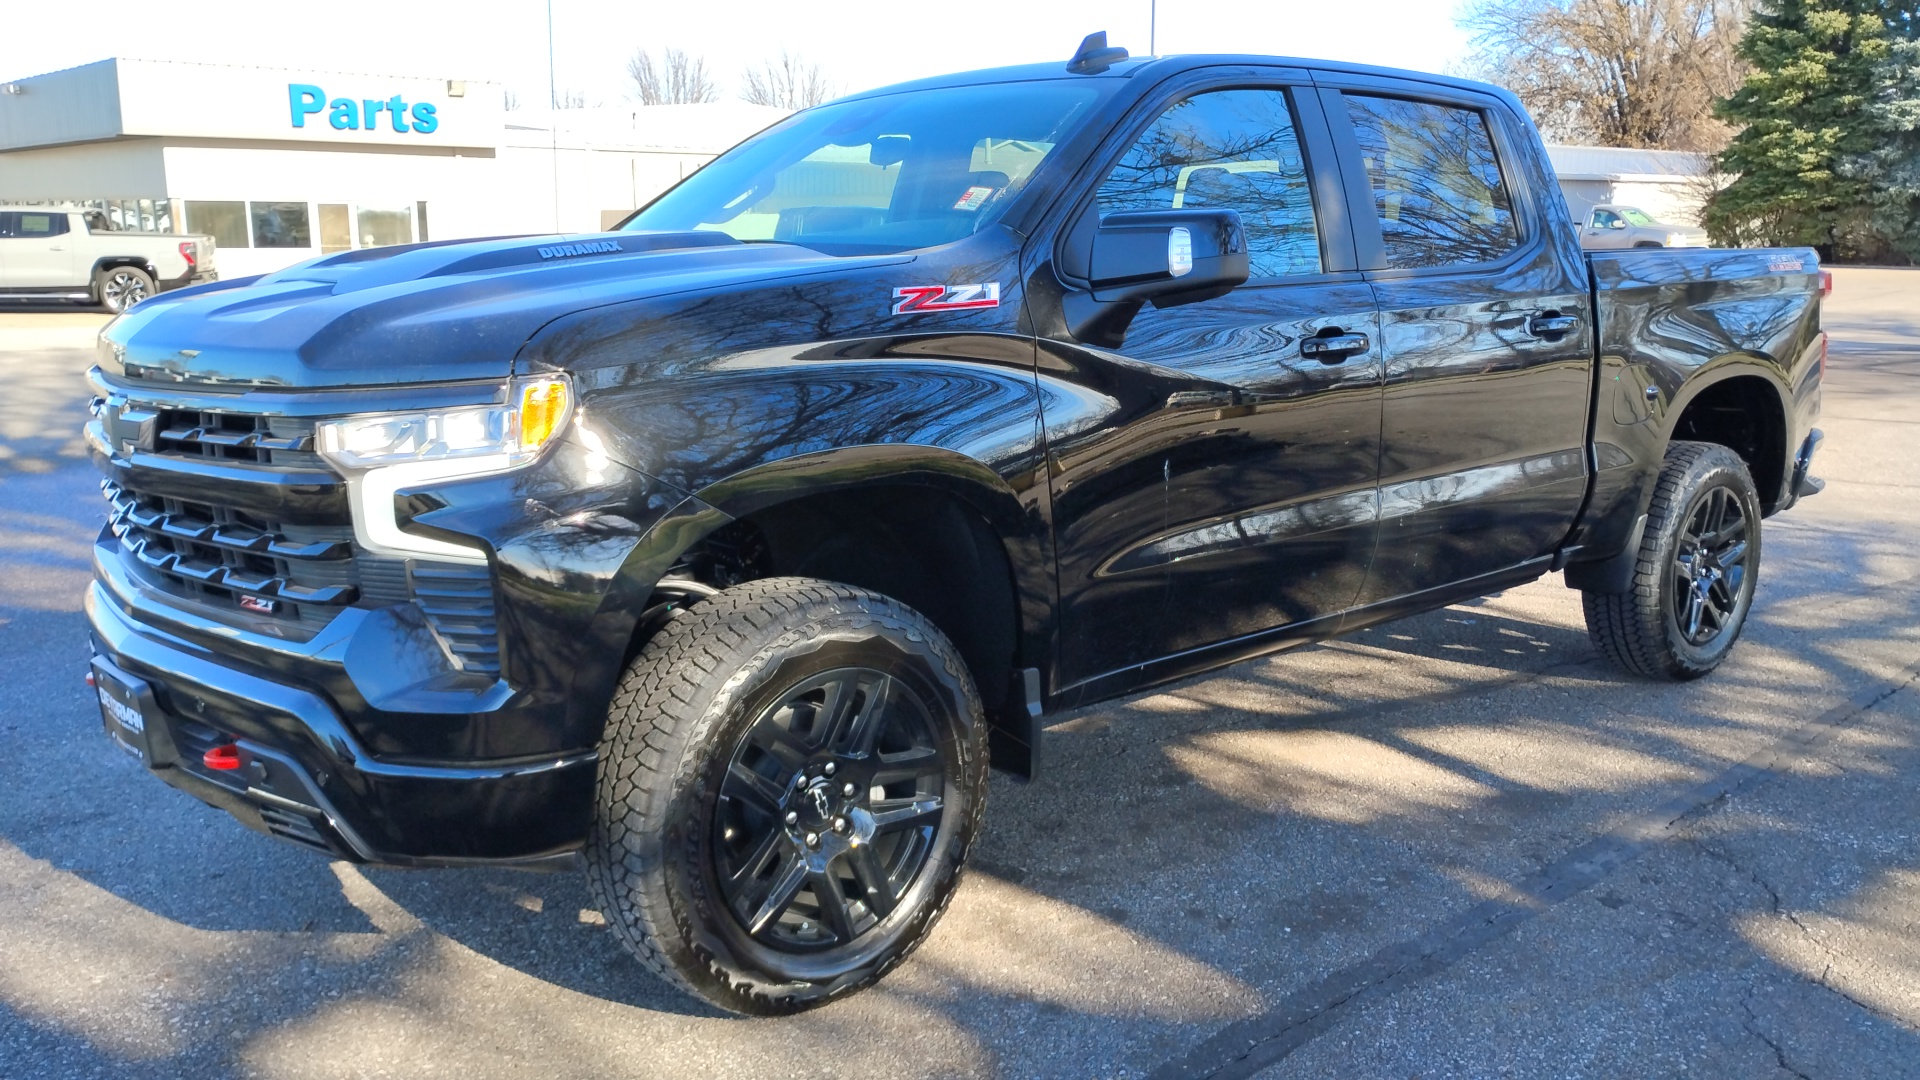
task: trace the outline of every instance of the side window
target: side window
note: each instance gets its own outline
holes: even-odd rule
[[[1519,239],[1509,194],[1504,184],[1485,116],[1479,110],[1393,98],[1347,93],[1348,112],[1362,152],[1385,247],[1389,268],[1420,268],[1479,263],[1494,260],[1517,247]]]
[[[12,237],[14,233],[14,219],[18,215],[12,212],[0,211],[0,238]]]
[[[1252,278],[1318,274],[1323,264],[1309,182],[1287,95],[1281,90],[1236,89],[1200,94],[1172,105],[1143,134],[1102,183],[1096,194],[1100,215],[1126,211],[1213,208],[1237,210],[1246,229]]]
[[[65,213],[43,213],[23,211],[14,214],[14,227],[12,235],[29,238],[48,238],[68,233],[68,219]]]
[[[1611,228],[1614,221],[1619,219],[1612,211],[1596,210],[1593,215],[1592,228],[1601,229]]]

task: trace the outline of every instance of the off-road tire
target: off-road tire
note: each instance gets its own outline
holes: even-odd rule
[[[975,683],[951,642],[924,616],[887,596],[823,580],[789,577],[758,580],[723,591],[683,612],[653,636],[627,668],[615,691],[600,749],[595,818],[586,851],[590,891],[616,937],[647,969],[691,995],[736,1014],[777,1015],[811,1008],[875,983],[923,941],[954,893],[968,848],[982,821],[987,783],[986,727]],[[755,943],[721,896],[711,859],[714,805],[737,745],[771,701],[815,671],[843,668],[850,657],[893,668],[935,698],[926,712],[946,726],[946,806],[929,856],[889,917],[840,951],[792,962]]]
[[[95,274],[95,295],[99,303],[110,312],[116,315],[157,294],[154,279],[142,269],[129,266],[103,268]]]
[[[1590,637],[1596,649],[1621,668],[1647,678],[1681,681],[1704,677],[1724,660],[1742,632],[1758,584],[1761,550],[1761,510],[1755,486],[1743,460],[1729,448],[1715,444],[1679,441],[1670,445],[1652,499],[1628,591],[1620,592],[1583,591],[1583,606]],[[1683,531],[1696,508],[1716,487],[1728,489],[1746,520],[1746,550],[1743,576],[1730,621],[1718,635],[1701,646],[1688,641],[1674,612],[1675,566]]]

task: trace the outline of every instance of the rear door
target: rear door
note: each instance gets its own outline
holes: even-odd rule
[[[6,276],[11,288],[33,289],[74,288],[84,283],[84,275],[74,266],[79,254],[69,230],[69,215],[61,211],[19,210],[8,213],[11,226],[5,239],[0,239],[0,246],[5,246]]]
[[[1372,293],[1356,269],[1334,155],[1307,74],[1244,69],[1208,75],[1144,101],[1059,246],[1062,280],[1073,280],[1097,216],[1134,210],[1236,209],[1246,229],[1252,277],[1225,296],[1171,308],[1140,308],[1119,340],[1096,348],[1038,322],[1063,616],[1062,685],[1106,675],[1102,690],[1171,673],[1130,670],[1175,655],[1339,613],[1359,594],[1371,545],[1379,427],[1378,329]],[[1315,338],[1341,338],[1345,346],[1316,352]]]
[[[1361,262],[1380,306],[1384,357],[1378,542],[1361,603],[1378,603],[1488,578],[1551,554],[1569,532],[1585,494],[1593,322],[1585,264],[1531,129],[1497,98],[1411,81],[1327,75],[1319,91],[1343,160]]]

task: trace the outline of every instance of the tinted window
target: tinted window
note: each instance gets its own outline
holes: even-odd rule
[[[250,206],[253,246],[260,248],[307,248],[312,246],[308,205],[303,202],[251,202]]]
[[[186,201],[185,214],[188,232],[213,236],[217,248],[249,248],[249,228],[246,203],[237,201]]]
[[[1316,274],[1323,268],[1309,182],[1287,97],[1281,90],[1244,90],[1211,91],[1177,103],[1151,125],[1102,183],[1096,195],[1101,216],[1121,211],[1216,208],[1237,210],[1247,233],[1252,278]]]
[[[64,213],[22,211],[14,214],[11,235],[26,238],[43,238],[62,235],[68,232],[68,216]]]
[[[1101,79],[1082,82],[1012,83],[918,91],[834,103],[803,111],[722,155],[650,205],[624,226],[631,230],[719,230],[743,241],[788,241],[834,255],[889,253],[938,245],[966,237],[995,221],[1058,142],[1071,135],[1101,96],[1112,91]]]
[[[1400,99],[1349,94],[1345,96],[1372,190],[1389,268],[1415,268],[1477,263],[1495,260],[1519,244],[1514,216],[1484,115],[1476,110]]]

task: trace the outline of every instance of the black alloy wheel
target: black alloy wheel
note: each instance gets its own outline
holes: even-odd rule
[[[968,848],[982,821],[987,784],[986,725],[974,681],[950,640],[923,615],[889,597],[838,583],[789,577],[750,581],[702,599],[659,629],[631,662],[614,692],[601,745],[595,815],[586,850],[590,888],[616,937],[650,970],[687,992],[730,1011],[764,1016],[802,1011],[877,982],[923,941],[953,895]]]
[[[1670,445],[1650,503],[1626,591],[1583,590],[1583,606],[1591,640],[1601,653],[1629,672],[1653,678],[1681,680],[1702,677],[1722,663],[1741,634],[1755,597],[1761,557],[1761,507],[1747,464],[1732,449],[1716,444],[1681,441]]]
[[[1744,597],[1747,552],[1747,520],[1739,501],[1729,488],[1717,485],[1699,494],[1687,518],[1672,560],[1674,580],[1670,598],[1676,630],[1688,644],[1701,649],[1735,625],[1735,616]]]
[[[775,949],[802,953],[850,944],[885,920],[925,865],[945,809],[943,795],[947,765],[927,707],[910,686],[881,671],[843,667],[804,680],[758,718],[735,749],[719,791],[712,847],[720,889],[736,918],[753,938]]]

